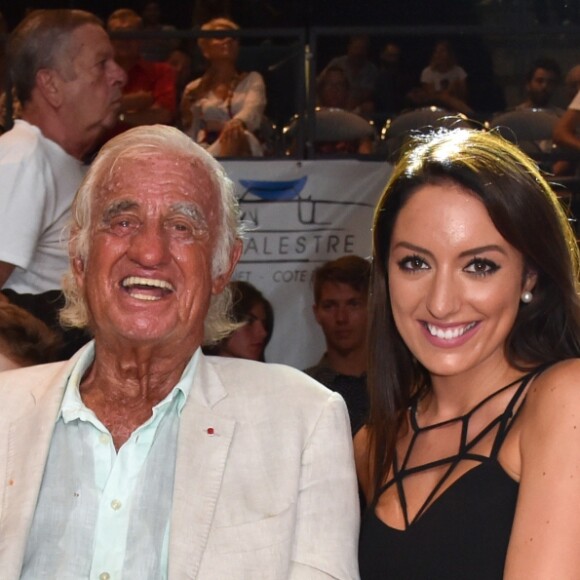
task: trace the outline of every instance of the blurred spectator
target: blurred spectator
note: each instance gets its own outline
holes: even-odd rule
[[[422,70],[420,80],[422,85],[421,90],[413,92],[412,97],[417,105],[434,105],[469,115],[473,112],[467,103],[467,74],[463,68],[457,64],[456,58],[451,43],[447,40],[441,40],[436,43],[428,66]]]
[[[30,13],[11,34],[8,43],[9,69],[14,88],[22,107],[22,119],[16,120],[14,127],[0,138],[0,287],[10,301],[27,310],[53,328],[58,330],[58,311],[64,301],[61,289],[61,279],[69,265],[68,250],[61,234],[69,221],[72,201],[84,175],[82,160],[105,131],[116,123],[125,75],[114,59],[114,50],[100,20],[90,13],[78,10],[38,10]],[[66,359],[88,339],[81,330],[65,332],[66,344],[61,356]]]
[[[402,53],[401,48],[395,41],[390,41],[385,44],[380,55],[379,66],[379,70],[374,89],[373,98],[375,111],[385,117],[391,116],[399,112],[405,108],[406,104],[406,94],[411,88],[413,84],[410,77],[410,72],[402,61]]]
[[[368,409],[368,397],[366,389],[367,349],[367,304],[370,276],[370,262],[358,256],[350,255],[326,263],[315,271],[313,280],[314,300],[313,310],[315,318],[323,331],[326,343],[326,351],[318,364],[305,370],[305,372],[332,390],[338,392],[345,400],[349,413],[353,437],[366,421]]]
[[[6,97],[5,90],[7,78],[6,77],[6,50],[5,41],[2,37],[7,34],[8,30],[7,24],[4,16],[2,12],[0,12],[0,135],[4,132],[8,119],[6,119]]]
[[[540,58],[533,63],[526,76],[526,99],[516,107],[516,109],[539,108],[551,108],[550,105],[555,92],[561,80],[562,75],[560,67],[554,59],[550,58]]]
[[[42,322],[23,309],[10,303],[3,298],[0,302],[0,371],[27,366],[55,361],[61,344],[59,336],[51,330]]]
[[[258,72],[245,73],[237,71],[236,64],[239,52],[239,41],[231,37],[199,38],[198,43],[204,57],[209,63],[208,69],[203,76],[193,81],[186,86],[181,102],[181,121],[183,130],[215,156],[220,157],[234,156],[238,157],[263,155],[263,150],[255,134],[260,128],[266,103],[266,94],[264,80]],[[204,24],[201,30],[239,30],[237,24],[225,18],[217,18]]]
[[[141,55],[144,60],[158,62],[167,60],[170,53],[176,47],[178,43],[175,39],[159,37],[160,38],[144,38],[141,44]],[[150,1],[145,4],[141,14],[143,29],[146,32],[167,32],[174,31],[175,27],[161,22],[161,10],[160,3],[155,1]]]
[[[321,73],[322,76],[327,68],[338,67],[343,70],[349,83],[349,92],[347,109],[365,115],[372,113],[373,109],[372,96],[378,72],[378,67],[369,60],[369,38],[365,35],[356,35],[349,39],[346,54],[332,59]]]
[[[388,70],[393,69],[397,69],[401,62],[401,48],[395,41],[390,41],[385,44],[379,58],[379,68]]]
[[[349,82],[343,69],[337,66],[328,66],[321,74],[318,79],[317,85],[318,99],[318,106],[331,109],[338,109],[347,110],[349,103]],[[315,148],[316,152],[324,154],[331,153],[351,153],[368,154],[372,152],[373,146],[372,138],[367,137],[350,140],[316,141]],[[337,122],[347,122],[347,120],[337,115]],[[357,114],[358,108],[350,113]],[[361,119],[362,122],[367,122]]]
[[[553,138],[553,142],[557,145],[563,148],[580,153],[580,139],[578,132],[580,125],[580,92],[578,92],[554,128]],[[575,172],[577,164],[570,161],[561,163],[558,167],[557,175],[563,175],[570,174]]]
[[[20,118],[21,112],[21,106],[16,96],[15,91],[12,91],[12,99],[8,102],[6,91],[7,82],[6,57],[6,48],[7,38],[2,39],[2,36],[8,34],[8,26],[2,12],[0,12],[0,135],[5,132],[8,128],[12,126],[14,119]]]
[[[192,58],[188,51],[181,47],[177,47],[172,50],[167,58],[166,62],[173,68],[175,75],[176,94],[178,99],[180,98],[187,84],[191,81],[192,73]]]
[[[568,105],[580,90],[580,64],[579,64],[572,67],[568,72],[565,79],[565,94]]]
[[[115,58],[118,63],[125,71],[127,75],[127,82],[123,91],[122,104],[118,125],[113,133],[118,133],[131,127],[153,124],[169,124],[173,122],[177,103],[175,80],[175,75],[171,66],[166,63],[156,62],[149,62],[143,59],[141,53],[141,39],[137,37],[122,38],[117,37],[112,40],[115,51]],[[109,17],[107,23],[109,33],[120,33],[137,32],[143,30],[141,17],[131,9],[122,8],[113,12]]]
[[[7,127],[13,124],[14,120],[20,118],[22,113],[22,108],[20,102],[16,96],[16,93],[13,89],[12,94],[12,98],[10,104],[10,111],[9,113],[8,100],[6,91],[0,91],[0,135],[5,132]]]
[[[349,103],[350,85],[349,81],[344,71],[341,67],[335,65],[326,67],[317,80],[317,105],[323,107],[338,108],[348,110]],[[357,112],[356,108],[353,112]]]
[[[230,283],[229,287],[232,294],[232,312],[234,321],[240,323],[240,327],[227,337],[215,345],[208,346],[203,349],[206,354],[261,361],[265,361],[265,349],[269,342],[273,332],[274,318],[272,306],[259,290],[249,283],[242,281],[235,281]]]

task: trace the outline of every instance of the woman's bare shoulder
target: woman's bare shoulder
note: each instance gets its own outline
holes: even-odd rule
[[[528,390],[522,421],[522,435],[523,452],[527,440],[534,446],[538,443],[538,439],[544,440],[564,436],[567,432],[576,430],[576,425],[580,435],[580,359],[568,359],[552,365],[539,374],[533,381]]]
[[[580,522],[574,509],[580,500],[580,378],[580,359],[572,359],[556,363],[539,374],[530,385],[521,417],[520,435],[518,445],[521,454],[520,483],[515,520],[513,525],[504,578],[578,578],[580,571],[580,558],[577,548],[577,542],[580,535]]]
[[[550,405],[556,403],[562,403],[564,399],[570,402],[577,401],[580,403],[580,358],[574,358],[561,361],[550,366],[535,377],[529,389],[527,397],[526,405],[535,408],[540,411],[546,405]]]

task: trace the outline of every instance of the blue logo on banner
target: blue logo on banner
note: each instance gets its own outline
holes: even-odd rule
[[[307,180],[307,175],[299,179],[286,181],[240,180],[240,183],[246,190],[242,196],[242,199],[248,192],[261,199],[268,201],[284,201],[291,200],[299,196],[305,185]]]

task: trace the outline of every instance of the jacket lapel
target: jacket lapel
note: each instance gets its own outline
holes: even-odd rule
[[[20,380],[20,375],[14,373],[14,390],[22,390],[22,398],[19,402],[18,414],[9,416],[0,426],[3,442],[0,452],[0,492],[2,496],[0,519],[0,567],[3,579],[19,578],[29,529],[33,518],[55,422],[63,394],[69,365],[57,364],[52,366],[56,373],[51,373],[47,379],[48,366],[39,367],[23,375],[25,380]]]
[[[196,579],[207,542],[219,496],[228,453],[235,429],[235,421],[221,416],[214,412],[211,407],[228,395],[218,376],[205,359],[201,357],[196,372],[193,387],[181,417],[178,446],[173,500],[169,560],[169,578]]]

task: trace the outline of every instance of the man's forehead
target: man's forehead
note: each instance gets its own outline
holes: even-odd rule
[[[147,153],[142,155],[122,156],[116,159],[109,170],[104,176],[99,189],[106,198],[122,196],[129,192],[144,194],[150,193],[155,196],[162,194],[178,194],[196,200],[214,200],[217,205],[216,186],[209,173],[202,163],[179,155],[160,153]]]
[[[114,50],[106,32],[100,25],[89,23],[81,26],[74,30],[67,50],[69,57],[72,61],[87,61],[82,66],[87,66],[91,64],[93,60],[99,60],[105,58],[110,58],[114,55]]]
[[[534,77],[539,78],[554,78],[557,76],[554,72],[547,69],[542,68],[538,68],[535,72]]]
[[[135,179],[154,184],[174,180],[189,182],[193,185],[200,183],[214,185],[207,168],[200,162],[172,152],[146,152],[132,155],[122,155],[115,160],[111,167],[110,175],[115,179],[130,175],[131,180]]]
[[[328,280],[323,282],[320,289],[320,300],[325,300],[347,297],[365,298],[363,293],[347,282],[343,282],[332,280]]]
[[[77,51],[81,47],[85,47],[101,51],[103,46],[110,46],[109,38],[103,27],[95,23],[86,23],[76,28],[71,34],[71,45],[77,47]]]

